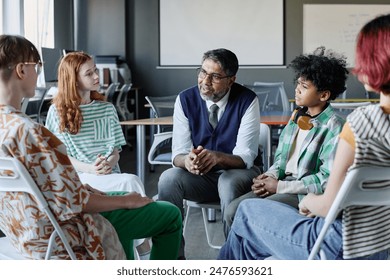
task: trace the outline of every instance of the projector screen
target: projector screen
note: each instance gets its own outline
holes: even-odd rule
[[[159,14],[160,26],[160,67],[200,66],[203,53],[209,50],[219,48],[225,48],[234,52],[239,60],[240,66],[284,66],[284,0],[196,0],[160,0]]]

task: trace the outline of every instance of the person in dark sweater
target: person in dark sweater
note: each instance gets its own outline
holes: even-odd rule
[[[183,199],[201,202],[221,201],[222,213],[231,200],[251,190],[252,180],[261,171],[254,163],[258,155],[260,114],[258,98],[254,92],[235,82],[239,65],[236,55],[231,51],[224,49],[209,50],[203,55],[202,64],[198,71],[198,85],[185,90],[180,93],[175,103],[172,148],[173,167],[162,173],[158,185],[158,192],[159,200],[169,201],[181,209],[184,217]],[[184,259],[184,238],[179,253],[179,258]]]

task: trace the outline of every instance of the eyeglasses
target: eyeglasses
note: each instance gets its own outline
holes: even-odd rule
[[[41,73],[43,64],[40,60],[39,62],[23,62],[23,64],[28,65],[34,65],[35,70],[38,76]]]
[[[202,79],[206,79],[207,76],[211,77],[211,82],[215,84],[221,83],[222,79],[228,78],[233,76],[232,75],[222,76],[218,74],[214,73],[208,73],[202,68],[198,68],[197,71],[198,78]]]

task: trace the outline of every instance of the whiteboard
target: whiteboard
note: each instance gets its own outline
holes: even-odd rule
[[[284,65],[284,0],[164,0],[160,0],[159,12],[160,44],[160,66],[199,66],[204,52],[218,48],[225,48],[234,52],[238,57],[240,66],[272,65],[279,66]]]
[[[318,46],[323,46],[336,52],[344,54],[347,58],[348,67],[354,67],[356,38],[361,28],[369,21],[379,15],[390,13],[390,5],[380,5],[364,4],[360,5],[352,4],[304,4],[303,9],[303,53],[312,53]]]

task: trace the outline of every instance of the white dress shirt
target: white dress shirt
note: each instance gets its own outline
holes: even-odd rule
[[[241,157],[245,164],[247,169],[251,168],[258,153],[260,124],[260,113],[258,98],[256,97],[250,105],[242,118],[240,127],[238,132],[237,141],[231,154]],[[184,114],[180,100],[180,96],[178,96],[175,103],[173,121],[172,160],[179,154],[188,154],[194,147],[191,137],[191,133],[188,119]],[[221,100],[216,103],[219,107],[218,114],[218,120],[221,118],[225,110],[229,97],[229,93],[227,93]],[[206,101],[206,105],[208,109],[215,102],[210,101]]]

